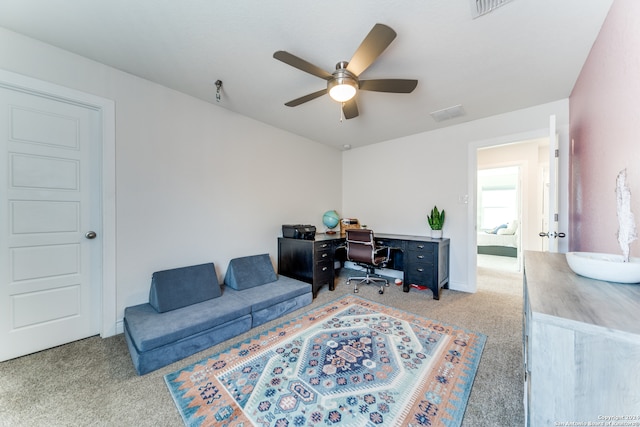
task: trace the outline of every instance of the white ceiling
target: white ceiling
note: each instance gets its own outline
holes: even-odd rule
[[[470,0],[335,0],[315,1],[293,0],[186,0],[0,0],[0,26],[4,27],[199,98],[257,120],[325,144],[341,148],[345,144],[357,147],[482,118],[568,97],[613,0],[515,0],[479,18],[472,20]],[[364,79],[391,78],[419,79],[418,87],[412,94],[361,92],[357,95],[360,117],[340,122],[340,105],[325,96],[293,108],[284,106],[285,102],[326,87],[326,81],[274,60],[272,54],[283,49],[332,73],[338,61],[348,61],[375,23],[390,25],[399,35],[377,61],[360,76]],[[466,116],[437,123],[428,113],[462,103]],[[215,80],[223,81],[222,99],[217,103]]]

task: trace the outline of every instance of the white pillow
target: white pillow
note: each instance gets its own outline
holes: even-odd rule
[[[510,223],[508,223],[507,228],[501,229],[498,230],[497,234],[504,235],[514,235],[518,227],[518,220],[514,220]]]

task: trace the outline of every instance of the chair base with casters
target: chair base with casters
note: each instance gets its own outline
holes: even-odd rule
[[[388,280],[384,278],[380,277],[374,273],[374,269],[367,266],[366,272],[366,276],[358,276],[348,277],[346,282],[348,286],[352,282],[350,281],[355,281],[353,292],[358,293],[359,291],[358,286],[361,284],[373,284],[380,283],[380,288],[378,291],[379,295],[384,293],[384,288],[389,286]]]
[[[387,280],[374,274],[375,267],[384,267],[389,262],[390,256],[390,247],[377,247],[374,237],[373,231],[365,229],[348,229],[346,233],[347,261],[348,260],[366,268],[366,275],[357,277],[349,277],[346,282],[348,286],[352,280],[356,281],[354,288],[354,293],[358,293],[358,285],[363,283],[368,284],[375,284],[380,283],[379,295],[384,293],[384,288],[389,286]]]

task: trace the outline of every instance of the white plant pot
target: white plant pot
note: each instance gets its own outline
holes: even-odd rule
[[[434,238],[438,238],[438,239],[443,237],[443,230],[431,230],[431,237]]]

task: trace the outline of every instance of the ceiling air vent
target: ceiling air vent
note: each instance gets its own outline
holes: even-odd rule
[[[470,0],[472,12],[472,18],[476,18],[483,15],[488,13],[512,0]]]
[[[459,117],[465,114],[464,107],[460,104],[440,110],[429,113],[435,121],[439,122]]]

